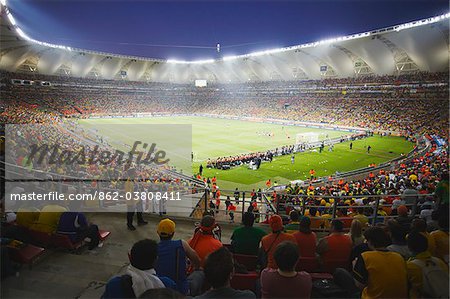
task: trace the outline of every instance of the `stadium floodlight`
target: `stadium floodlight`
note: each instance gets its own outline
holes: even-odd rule
[[[0,0],[0,2],[2,6],[6,6],[6,0]]]
[[[226,56],[221,59],[224,61],[229,61],[234,60],[238,58],[238,56]]]

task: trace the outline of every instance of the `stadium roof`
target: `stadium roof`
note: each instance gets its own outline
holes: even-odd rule
[[[408,23],[348,36],[304,44],[212,60],[184,61],[155,59],[104,53],[51,44],[32,39],[17,25],[13,15],[9,11],[5,0],[1,0],[0,35],[0,69],[13,72],[33,72],[50,75],[141,81],[148,81],[182,83],[191,83],[197,79],[205,79],[210,82],[229,83],[280,80],[297,80],[354,77],[368,75],[392,75],[418,71],[448,71],[449,61],[449,23],[450,13]]]

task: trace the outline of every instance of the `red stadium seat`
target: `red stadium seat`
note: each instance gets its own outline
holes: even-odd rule
[[[110,231],[100,230],[99,229],[100,241],[104,241],[109,237],[111,233]]]
[[[256,286],[256,282],[259,278],[258,273],[254,272],[250,272],[252,273],[244,274],[240,274],[236,273],[232,278],[231,283],[231,287],[235,289],[242,290],[250,290],[255,291]]]
[[[350,265],[348,260],[331,260],[322,266],[323,270],[323,272],[325,272],[333,274],[336,268],[343,268],[347,270],[350,270]]]
[[[20,248],[16,248],[8,247],[9,254],[11,259],[12,260],[17,263],[22,264],[26,264],[30,266],[31,267],[35,262],[38,258],[44,254],[45,250],[44,248],[35,246],[30,244],[27,244]]]
[[[52,243],[55,247],[60,248],[68,249],[69,250],[76,250],[83,246],[84,243],[82,241],[73,243],[70,239],[69,236],[61,234],[55,233],[57,234],[53,234],[52,239]]]
[[[238,263],[244,265],[248,271],[254,271],[256,270],[257,262],[257,256],[251,255],[237,254],[233,254],[234,260]]]
[[[48,233],[28,229],[28,232],[31,239],[31,242],[35,245],[41,246],[44,247],[44,248],[49,246],[52,238],[52,235]]]
[[[300,257],[297,263],[296,267],[296,271],[316,272],[319,270],[320,266],[318,261],[316,257]]]

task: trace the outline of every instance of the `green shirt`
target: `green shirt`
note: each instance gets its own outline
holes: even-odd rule
[[[234,253],[240,254],[253,255],[257,255],[260,241],[266,234],[262,229],[253,227],[247,227],[243,226],[245,227],[236,228],[233,233],[231,237]]]

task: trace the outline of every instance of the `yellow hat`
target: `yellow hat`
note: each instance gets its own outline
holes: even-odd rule
[[[170,236],[174,234],[175,230],[175,223],[171,220],[167,218],[162,220],[161,220],[158,225],[157,231],[158,235],[163,236]]]
[[[321,206],[325,206],[326,204],[326,200],[324,199],[322,199],[320,203]]]
[[[330,204],[333,204],[334,202],[334,198],[330,198],[329,200]]]

